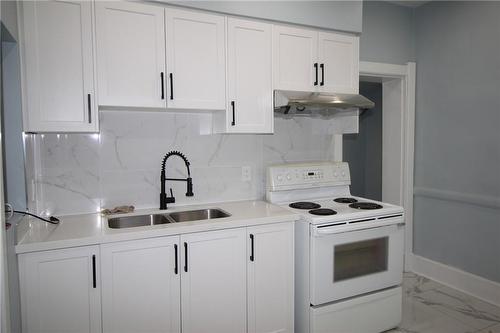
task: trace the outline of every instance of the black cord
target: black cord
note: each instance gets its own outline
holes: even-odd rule
[[[59,224],[59,219],[53,216],[50,216],[49,219],[46,219],[34,214],[27,212],[22,211],[12,210],[13,213],[23,214],[24,215],[28,215],[39,219],[45,222],[53,224]]]

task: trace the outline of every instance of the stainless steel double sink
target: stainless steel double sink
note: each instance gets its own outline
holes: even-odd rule
[[[232,215],[219,208],[208,208],[210,209],[205,209],[175,212],[166,214],[155,214],[132,216],[117,217],[108,219],[108,226],[113,229],[129,228],[134,227],[163,224],[183,222],[203,220],[209,220],[227,217]]]

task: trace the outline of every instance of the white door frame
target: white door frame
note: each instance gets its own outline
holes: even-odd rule
[[[413,201],[414,179],[414,146],[415,124],[415,94],[416,62],[409,62],[405,65],[398,65],[392,64],[360,61],[360,76],[378,79],[382,82],[390,82],[396,80],[400,80],[401,94],[400,104],[391,103],[384,106],[384,113],[386,107],[392,108],[396,106],[401,113],[401,153],[402,157],[401,164],[401,178],[399,182],[399,201],[405,209],[405,219],[406,223],[405,238],[405,271],[411,270],[411,259],[413,256]],[[398,110],[393,110],[394,112],[398,112]]]

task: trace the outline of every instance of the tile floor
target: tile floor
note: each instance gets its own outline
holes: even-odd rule
[[[399,328],[389,331],[389,333],[500,333],[500,308],[413,273],[405,273],[403,285],[403,320]]]

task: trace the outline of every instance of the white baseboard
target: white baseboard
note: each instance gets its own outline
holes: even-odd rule
[[[495,282],[461,270],[416,255],[412,255],[411,260],[411,270],[415,273],[436,281],[440,283],[495,305],[500,307],[500,283]]]

